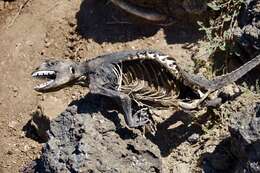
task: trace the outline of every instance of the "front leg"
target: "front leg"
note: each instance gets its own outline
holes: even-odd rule
[[[90,88],[90,92],[93,94],[98,94],[110,97],[116,100],[117,104],[122,107],[124,113],[124,117],[127,124],[130,128],[141,126],[142,126],[148,122],[148,117],[140,116],[136,116],[135,117],[136,113],[133,117],[132,112],[131,98],[127,95],[118,91],[113,90],[111,89],[105,88],[101,86],[95,84],[91,84],[89,88]]]

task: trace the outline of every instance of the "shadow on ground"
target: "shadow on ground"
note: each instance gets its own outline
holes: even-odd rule
[[[202,131],[201,126],[192,123],[193,121],[191,115],[187,113],[180,111],[175,113],[169,118],[165,121],[157,126],[157,130],[155,134],[156,135],[147,134],[148,139],[149,139],[155,144],[159,147],[161,154],[163,157],[167,157],[172,151],[174,149],[183,143],[183,142],[188,141],[188,138],[192,136],[194,134],[202,134]],[[181,123],[181,125],[175,125],[179,123]]]
[[[126,14],[114,7],[113,4],[108,1],[104,0],[84,0],[81,5],[80,9],[76,16],[77,22],[77,30],[78,34],[85,38],[94,40],[98,43],[109,42],[113,43],[120,42],[124,42],[131,41],[136,39],[145,38],[155,35],[161,27],[154,25],[137,21],[136,19],[129,19]],[[164,27],[165,38],[168,44],[179,43],[194,42],[203,36],[198,32],[198,29],[195,24],[186,24],[185,25],[175,24],[168,27]]]
[[[206,153],[202,154],[201,158],[202,162],[202,167],[205,173],[212,173],[223,172],[230,173],[234,172],[236,166],[237,160],[237,158],[233,155],[232,154],[230,150],[231,148],[231,138],[226,138],[217,145],[215,149],[212,153]]]
[[[146,135],[147,139],[148,139],[159,148],[161,156],[165,157],[169,155],[173,149],[177,147],[184,142],[190,137],[194,134],[203,134],[200,123],[204,123],[209,119],[208,113],[201,117],[198,123],[194,123],[193,115],[182,111],[178,111],[175,113],[162,123],[157,125],[157,129],[155,134],[149,133],[149,131]],[[95,104],[100,106],[96,111],[101,113],[106,119],[112,122],[116,128],[114,132],[118,134],[122,140],[135,140],[139,134],[140,135],[142,128],[138,129],[132,129],[128,128],[125,121],[121,115],[120,117],[117,111],[118,109],[120,112],[120,107],[110,98],[104,96],[94,95],[88,94],[84,99],[77,101],[73,101],[69,106],[77,105],[78,109],[78,114],[91,114],[90,110],[84,105],[86,105],[94,102]],[[172,127],[176,124],[181,122],[182,124],[176,127]],[[136,133],[136,131],[140,132],[140,133]]]
[[[241,107],[241,111],[235,112],[232,113],[229,128],[230,136],[224,139],[216,146],[215,150],[211,153],[204,153],[201,157],[202,163],[202,167],[205,173],[217,173],[221,172],[234,173],[242,172],[251,173],[255,173],[260,171],[260,139],[260,130],[259,132],[260,124],[260,103],[253,103],[242,108]]]

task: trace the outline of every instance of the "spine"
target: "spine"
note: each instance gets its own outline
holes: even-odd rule
[[[156,61],[170,71],[176,78],[179,74],[179,69],[176,63],[176,60],[168,55],[167,55],[155,50],[132,50],[130,51],[124,51],[108,54],[102,55],[95,58],[86,62],[87,64],[91,64],[90,66],[96,67],[104,63],[118,63],[126,61],[141,60],[154,60]]]
[[[168,55],[162,53],[158,51],[148,50],[144,50],[146,51],[137,51],[136,55],[129,58],[129,60],[140,59],[149,59],[157,61],[160,64],[165,67],[172,73],[177,77],[179,73],[179,69],[176,63],[176,60],[172,57]]]

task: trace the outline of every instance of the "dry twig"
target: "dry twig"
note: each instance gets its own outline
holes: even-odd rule
[[[18,11],[10,23],[8,24],[7,28],[11,27],[13,25],[17,18],[21,13],[21,12],[26,5],[27,5],[29,1],[32,1],[30,0],[26,0],[22,5],[21,3],[19,10]]]

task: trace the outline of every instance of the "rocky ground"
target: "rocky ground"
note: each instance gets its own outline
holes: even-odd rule
[[[252,151],[259,146],[258,133],[251,135],[251,129],[258,129],[258,120],[259,112],[255,103],[260,101],[259,95],[243,88],[244,93],[234,100],[226,103],[216,110],[211,110],[206,114],[194,120],[193,115],[181,112],[175,114],[159,125],[155,134],[145,134],[140,130],[127,128],[120,113],[118,119],[116,108],[112,110],[105,98],[84,97],[87,93],[87,89],[78,87],[69,88],[55,93],[40,94],[33,91],[34,82],[29,75],[33,70],[45,58],[69,58],[79,61],[102,54],[127,49],[155,48],[171,55],[186,69],[191,70],[193,66],[191,59],[203,36],[191,25],[179,25],[163,28],[146,24],[135,24],[111,4],[104,1],[88,0],[83,1],[77,0],[72,1],[50,0],[19,0],[9,2],[0,1],[0,47],[1,57],[0,70],[1,74],[0,93],[1,126],[0,141],[0,172],[17,172],[22,169],[27,172],[34,169],[41,171],[46,170],[61,172],[95,171],[100,172],[136,172],[197,172],[206,172],[247,169],[253,172],[259,171],[257,160],[259,156]],[[53,121],[41,119],[40,123],[45,122],[49,132],[50,140],[46,143],[45,133],[35,133],[32,125],[37,124],[37,119],[31,120],[32,116],[38,115],[42,112]],[[239,149],[238,143],[242,143],[241,147],[248,147],[251,152],[247,155],[239,155],[235,150],[230,153],[228,147],[235,146]],[[254,124],[253,128],[242,132],[238,124],[242,124],[246,127]],[[229,122],[231,117],[239,117],[249,114],[252,119],[233,118],[231,126]],[[249,165],[233,166],[238,164],[235,160],[241,160]],[[242,138],[234,138],[242,134]],[[243,138],[247,142],[240,142]],[[37,108],[41,107],[40,112]]]

